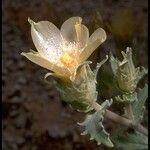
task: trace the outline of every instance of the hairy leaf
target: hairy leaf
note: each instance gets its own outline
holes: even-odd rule
[[[137,99],[137,93],[135,92],[133,93],[127,93],[120,96],[120,95],[115,97],[115,100],[119,102],[130,103],[135,101],[136,103]]]
[[[102,103],[101,107],[103,107],[98,111],[93,114],[89,115],[88,114],[84,122],[80,123],[77,123],[80,125],[85,127],[85,131],[82,133],[80,134],[83,135],[90,134],[90,140],[96,140],[98,145],[102,144],[101,143],[109,147],[113,147],[113,144],[109,138],[109,134],[106,132],[102,123],[104,118],[104,115],[106,108],[110,106],[112,102],[112,100],[109,102],[107,99],[106,101]]]
[[[114,57],[110,51],[110,57],[109,61],[114,75],[116,75],[118,67],[118,64],[119,60],[115,58]]]
[[[134,124],[136,125],[137,124],[142,120],[144,111],[145,110],[145,106],[144,105],[146,100],[148,96],[148,86],[147,83],[143,89],[139,89],[138,93],[137,94],[137,101],[136,101],[132,103],[132,107],[134,119]]]
[[[88,112],[94,109],[90,107],[90,106],[83,102],[77,101],[69,101],[71,102],[67,102],[70,106],[72,108],[80,112]]]
[[[125,134],[121,131],[119,129],[119,132],[116,132],[112,139],[112,140],[116,145],[118,147],[123,149],[124,150],[147,150],[148,148],[148,140],[147,136],[146,136],[143,134],[138,132]]]

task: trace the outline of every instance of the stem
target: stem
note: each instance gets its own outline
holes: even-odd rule
[[[124,126],[131,127],[133,127],[132,121],[126,118],[120,116],[113,112],[109,110],[106,110],[105,115],[106,118],[116,123],[120,124]],[[138,131],[146,135],[148,135],[148,130],[140,124],[136,127],[137,131]],[[100,110],[101,108],[101,106],[97,103],[96,103],[93,105],[96,111]]]
[[[134,116],[133,118],[133,113],[132,108],[130,103],[125,106],[125,110],[127,117],[131,120],[133,120]]]

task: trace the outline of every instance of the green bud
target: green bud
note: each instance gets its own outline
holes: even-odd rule
[[[128,47],[127,46],[126,53],[122,51],[123,59],[124,60],[120,61],[112,56],[111,54],[110,59],[111,66],[115,77],[117,84],[117,85],[122,92],[129,93],[133,93],[135,91],[137,84],[142,77],[147,73],[147,70],[143,67],[137,67],[136,69],[133,63],[132,56],[132,49]]]
[[[69,104],[70,106],[79,111],[87,112],[93,109],[92,105],[97,99],[96,83],[96,79],[97,73],[100,67],[103,63],[105,63],[108,58],[108,56],[106,59],[101,62],[102,63],[97,64],[97,68],[93,71],[91,69],[89,65],[92,62],[85,62],[79,65],[73,75],[69,77],[71,78],[69,79],[65,79],[59,76],[59,77],[55,74],[46,74],[45,78],[49,81],[53,81],[53,82],[60,93],[61,96],[63,100]],[[50,77],[52,78],[49,78]]]

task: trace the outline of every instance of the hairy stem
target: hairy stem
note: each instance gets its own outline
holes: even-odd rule
[[[130,103],[126,105],[124,109],[125,109],[126,114],[129,119],[131,120],[135,119],[133,117],[133,113],[132,108]]]
[[[133,126],[132,121],[128,119],[118,115],[118,114],[115,113],[109,110],[106,110],[105,115],[106,118],[116,123],[120,124],[124,126],[131,127]],[[148,130],[146,128],[139,124],[136,128],[136,130],[146,135],[148,135]],[[101,109],[101,106],[97,103],[96,103],[92,106],[94,106],[95,110],[97,110],[97,111]]]

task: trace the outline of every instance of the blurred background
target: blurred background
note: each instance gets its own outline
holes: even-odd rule
[[[98,147],[95,141],[89,141],[89,136],[81,136],[80,133],[82,129],[77,124],[77,122],[82,122],[86,114],[77,112],[71,109],[63,102],[61,102],[61,97],[53,85],[48,85],[44,80],[44,76],[48,71],[34,64],[19,54],[24,51],[27,51],[31,48],[35,50],[30,33],[30,25],[27,21],[28,16],[35,21],[48,20],[55,24],[59,28],[64,21],[70,17],[75,16],[81,16],[83,19],[83,23],[90,29],[90,34],[99,27],[101,27],[105,29],[107,33],[107,40],[93,53],[89,59],[93,61],[92,67],[101,60],[111,51],[117,57],[121,58],[120,51],[124,51],[127,46],[131,46],[133,49],[135,65],[147,67],[147,48],[148,0],[76,0],[27,0],[23,1],[19,0],[3,0],[2,3],[2,94],[2,107],[3,111],[2,118],[2,136],[3,150],[85,150],[105,150],[109,149],[102,145]],[[117,90],[113,88],[113,77],[108,61],[100,71],[98,77],[98,87],[100,103],[105,99],[108,99],[119,93]],[[112,132],[117,125],[107,121],[105,123],[107,131]],[[120,106],[114,103],[114,107],[112,109],[117,112],[121,113]],[[143,87],[147,80],[147,76],[139,83],[139,87]],[[147,111],[146,109],[143,124],[147,127]],[[120,150],[115,148],[112,150]]]

